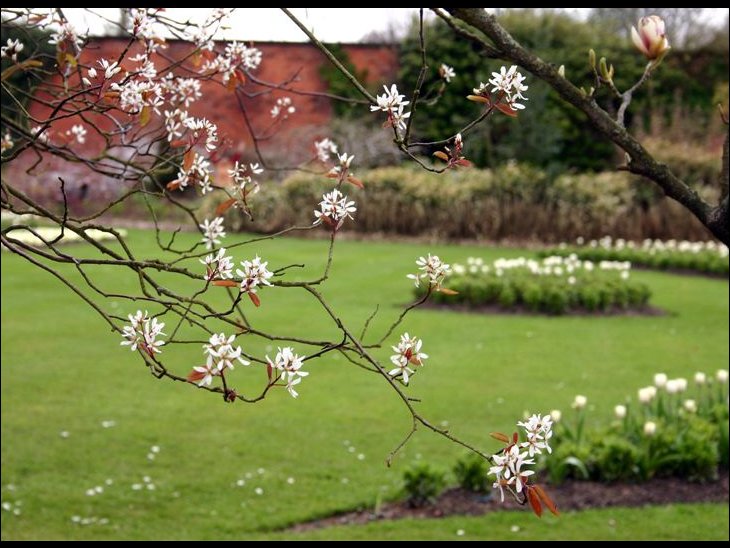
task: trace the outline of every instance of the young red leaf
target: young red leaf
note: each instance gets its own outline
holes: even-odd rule
[[[528,500],[535,514],[540,518],[542,514],[542,506],[540,500],[538,496],[535,492],[533,488],[525,486],[526,491]]]
[[[445,153],[441,151],[437,151],[433,153],[433,157],[434,156],[444,161],[448,162],[449,160],[449,156]]]
[[[335,179],[339,178],[339,173],[331,171],[324,176],[327,178]]]
[[[555,515],[559,515],[559,512],[554,502],[550,497],[545,490],[544,490],[538,485],[534,485],[532,488],[536,493],[548,509]]]
[[[517,432],[514,432],[513,435],[512,440],[513,444],[517,444],[518,442],[519,437]]]
[[[365,188],[364,187],[363,183],[358,179],[352,176],[348,176],[347,179],[348,182],[361,189]]]
[[[248,293],[250,299],[255,306],[258,307],[260,306],[260,300],[256,293]]]
[[[183,140],[179,139],[178,140],[174,140],[170,142],[170,146],[173,148],[187,147],[187,142]]]
[[[437,290],[439,292],[445,295],[450,296],[457,295],[458,291],[447,288],[442,287]]]
[[[212,282],[212,284],[216,286],[227,287],[234,287],[238,286],[238,283],[232,280],[217,280]]]
[[[187,375],[187,380],[191,382],[196,382],[202,379],[205,375],[205,373],[194,370],[193,370]]]
[[[505,443],[509,443],[509,437],[506,435],[500,432],[491,432],[489,435],[493,438],[499,441],[501,441]]]
[[[180,180],[174,180],[166,185],[167,190],[177,190],[180,186]]]
[[[496,103],[495,106],[501,112],[508,116],[513,117],[517,117],[517,111],[511,108],[510,106],[503,103]]]
[[[454,164],[459,166],[466,167],[472,167],[473,163],[468,160],[462,158],[455,161]]]
[[[236,199],[234,198],[230,198],[232,199],[227,200],[219,205],[216,209],[216,216],[221,216],[232,206],[236,203]]]
[[[269,382],[271,382],[272,378],[273,369],[271,365],[268,362],[266,366],[267,374]]]
[[[194,151],[190,148],[185,154],[183,158],[183,167],[184,171],[189,171],[193,164],[194,158]]]

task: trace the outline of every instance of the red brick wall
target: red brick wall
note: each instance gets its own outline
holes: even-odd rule
[[[271,137],[261,142],[261,149],[272,164],[292,165],[313,157],[312,140],[329,135],[327,127],[332,118],[333,109],[328,98],[277,91],[243,99],[252,129],[260,136],[270,133],[272,121],[270,111],[278,97],[290,96],[297,111],[276,128]],[[309,43],[268,42],[255,44],[263,53],[262,63],[254,73],[256,78],[274,84],[288,82],[287,87],[304,92],[326,92],[326,84],[319,76],[320,66],[329,62],[321,52]],[[60,198],[58,176],[65,177],[70,193],[85,184],[83,192],[90,199],[105,199],[119,190],[119,182],[108,181],[78,164],[73,165],[51,158],[45,159],[29,176],[22,172],[37,159],[33,155],[28,154],[3,167],[4,174],[25,180],[25,187],[34,195],[49,193],[54,201]],[[253,142],[235,95],[217,83],[203,82],[203,98],[189,108],[191,115],[207,117],[218,124],[221,158],[237,155],[253,159]],[[397,49],[391,46],[364,44],[342,45],[358,71],[366,71],[369,84],[375,87],[395,80],[398,68]],[[81,63],[92,66],[98,58],[117,59],[129,41],[119,38],[100,38],[90,43],[82,54]],[[85,145],[71,144],[74,150],[94,155],[104,148],[104,139],[89,125],[97,125],[103,130],[111,129],[111,122],[100,117],[87,115],[84,123],[89,131]],[[163,54],[172,59],[184,56],[191,46],[181,42],[171,42]],[[50,134],[62,133],[81,120],[75,115],[53,124]],[[29,110],[38,121],[47,118],[50,109],[40,103],[34,103]],[[246,87],[248,92],[259,93],[266,89],[250,82]],[[137,52],[134,45],[127,56]],[[54,83],[61,83],[57,76]],[[364,114],[368,107],[362,106]]]

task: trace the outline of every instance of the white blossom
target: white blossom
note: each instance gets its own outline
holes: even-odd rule
[[[292,101],[290,97],[283,97],[277,99],[276,104],[272,108],[270,113],[271,113],[272,118],[282,117],[283,120],[295,112],[296,108],[293,106]]]
[[[202,241],[205,243],[206,249],[211,250],[216,244],[220,244],[221,242],[220,238],[222,238],[226,235],[223,224],[224,220],[223,217],[217,217],[210,221],[206,218],[203,223],[199,225],[203,233]]]
[[[728,370],[724,369],[718,369],[716,373],[716,380],[721,383],[723,384],[727,384],[728,380]]]
[[[225,255],[226,249],[221,247],[216,254],[210,254],[199,261],[206,266],[206,272],[204,276],[205,280],[209,281],[217,279],[229,279],[233,277],[232,270],[234,265],[231,257]]]
[[[416,288],[420,286],[421,280],[428,281],[429,286],[439,290],[444,279],[449,273],[451,269],[450,265],[442,262],[438,256],[429,254],[425,257],[421,256],[416,262],[421,272],[417,274],[407,274],[408,278],[414,280]]]
[[[353,219],[352,215],[356,210],[354,201],[349,201],[347,196],[343,195],[338,189],[334,189],[329,193],[324,194],[322,200],[319,204],[320,209],[314,211],[315,219],[314,224],[318,224],[324,221],[325,222],[336,229],[340,228],[347,218]]]
[[[455,71],[452,67],[445,64],[441,64],[439,68],[439,74],[446,83],[450,83],[451,79],[456,75]]]
[[[233,361],[235,360],[245,366],[251,363],[241,357],[242,351],[240,345],[234,348],[233,343],[235,339],[235,335],[231,335],[230,337],[226,337],[224,333],[210,335],[209,342],[203,346],[205,355],[207,356],[206,367],[210,364],[214,365],[216,370],[220,373],[228,369],[234,369]]]
[[[651,421],[647,421],[644,425],[643,430],[644,434],[649,437],[653,436],[656,432],[657,426],[655,422]]]
[[[166,335],[162,331],[165,324],[160,322],[155,317],[149,318],[147,311],[143,312],[139,309],[135,315],[128,315],[130,324],[123,326],[122,338],[126,339],[119,344],[130,346],[130,350],[135,351],[138,347],[144,350],[151,356],[156,353],[161,353],[160,347],[165,344],[165,341],[157,340],[158,337]]]
[[[87,132],[86,128],[80,124],[76,124],[71,127],[71,129],[66,131],[66,135],[73,137],[75,141],[79,144],[84,144],[86,140]]]
[[[209,161],[202,156],[196,153],[192,163],[188,170],[181,168],[178,173],[177,180],[180,189],[186,188],[189,184],[193,184],[197,183],[201,188],[203,195],[212,190],[212,174]]]
[[[320,161],[324,163],[328,162],[330,158],[330,154],[337,154],[338,150],[338,145],[328,138],[325,138],[319,141],[315,141],[314,145],[315,147],[317,157]]]
[[[578,410],[582,409],[586,406],[587,402],[587,398],[585,396],[581,395],[576,395],[574,399],[574,401],[572,405],[573,408]]]
[[[657,390],[655,386],[649,386],[639,389],[638,394],[638,398],[641,403],[647,404],[651,402],[656,396]]]
[[[10,133],[7,129],[0,140],[0,153],[3,153],[13,148],[14,146],[14,142]]]
[[[294,387],[301,382],[302,378],[308,376],[310,373],[300,370],[303,365],[304,356],[300,356],[294,353],[293,348],[289,347],[282,348],[278,348],[278,351],[273,361],[267,354],[266,359],[270,368],[280,374],[282,379],[287,380],[286,388],[295,399],[298,395]]]
[[[7,39],[6,45],[1,47],[0,48],[0,58],[10,58],[13,62],[17,62],[17,57],[20,52],[24,49],[24,44],[18,39]]]
[[[401,376],[404,384],[408,384],[409,380],[409,375],[416,373],[408,365],[423,366],[423,360],[428,359],[428,355],[420,351],[422,346],[422,340],[415,337],[411,337],[408,333],[403,333],[397,346],[391,346],[395,354],[390,357],[391,361],[396,367],[389,371],[389,376]]]
[[[703,372],[696,372],[694,376],[694,382],[699,385],[702,385],[706,383],[706,374]]]
[[[274,274],[267,269],[268,262],[262,262],[258,255],[254,259],[241,262],[242,269],[236,269],[237,275],[241,278],[240,291],[251,294],[256,294],[258,286],[271,286],[272,284],[268,281]]]
[[[519,444],[522,449],[527,448],[530,458],[536,453],[540,454],[544,448],[549,453],[553,452],[549,445],[549,441],[553,434],[552,429],[552,417],[548,415],[541,416],[536,414],[530,417],[526,422],[518,422],[517,424],[525,429],[527,441]]]
[[[663,388],[666,386],[668,379],[667,375],[664,373],[658,373],[654,375],[654,385],[658,388]]]
[[[693,399],[688,399],[683,402],[683,406],[686,411],[690,413],[696,413],[697,411],[697,404],[695,400]]]
[[[406,126],[406,119],[410,117],[411,112],[404,112],[404,107],[410,103],[409,101],[404,101],[405,95],[399,94],[397,87],[394,83],[389,89],[384,85],[385,94],[376,96],[377,105],[370,105],[371,112],[382,111],[388,113],[388,120],[386,125],[405,130]]]
[[[205,148],[210,152],[216,148],[216,143],[218,139],[217,134],[217,126],[205,118],[200,119],[191,117],[187,117],[182,122],[183,125],[191,131],[193,142],[196,143],[205,139]]]
[[[487,81],[493,86],[491,90],[492,93],[497,93],[503,96],[506,103],[514,110],[524,109],[526,107],[517,101],[525,101],[528,99],[521,93],[529,88],[523,84],[525,77],[517,71],[517,66],[513,65],[508,69],[502,66],[499,73],[493,71],[492,78]],[[474,91],[478,94],[485,94],[486,86],[482,83],[479,89]]]
[[[617,419],[623,419],[626,417],[627,413],[627,409],[625,405],[616,405],[614,408],[614,414]]]

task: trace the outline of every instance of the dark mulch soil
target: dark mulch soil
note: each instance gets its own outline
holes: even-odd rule
[[[561,511],[615,506],[632,507],[655,504],[706,502],[728,502],[728,474],[725,470],[716,481],[704,484],[691,483],[673,478],[654,479],[640,484],[611,484],[570,480],[558,486],[547,486],[546,489]],[[517,502],[506,497],[502,504],[497,496],[480,496],[459,488],[453,488],[443,493],[433,505],[422,508],[412,508],[404,501],[385,503],[378,513],[368,510],[353,511],[295,525],[289,530],[297,532],[337,525],[365,524],[372,521],[408,518],[437,518],[455,515],[480,515],[495,511],[519,509]]]
[[[543,316],[553,317],[566,316],[600,317],[609,316],[663,316],[669,313],[659,308],[649,306],[645,306],[636,308],[628,308],[612,307],[606,310],[600,311],[589,311],[585,309],[568,309],[564,314],[558,315],[531,310],[525,306],[515,306],[508,308],[504,308],[497,304],[481,305],[453,304],[426,302],[420,307],[446,310],[465,313]]]

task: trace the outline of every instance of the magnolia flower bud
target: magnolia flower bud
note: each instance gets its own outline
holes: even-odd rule
[[[614,409],[614,413],[617,419],[623,419],[625,418],[627,414],[627,410],[626,406],[622,405],[616,405]]]
[[[584,408],[587,403],[587,399],[585,396],[581,395],[576,395],[572,407],[579,410],[583,408]]]
[[[665,31],[665,24],[661,17],[654,15],[640,18],[638,25],[638,31],[633,25],[631,31],[633,44],[650,60],[661,60],[670,48],[669,44]]]
[[[655,434],[656,430],[657,427],[655,422],[651,421],[647,421],[644,425],[643,431],[646,436],[652,436]]]

